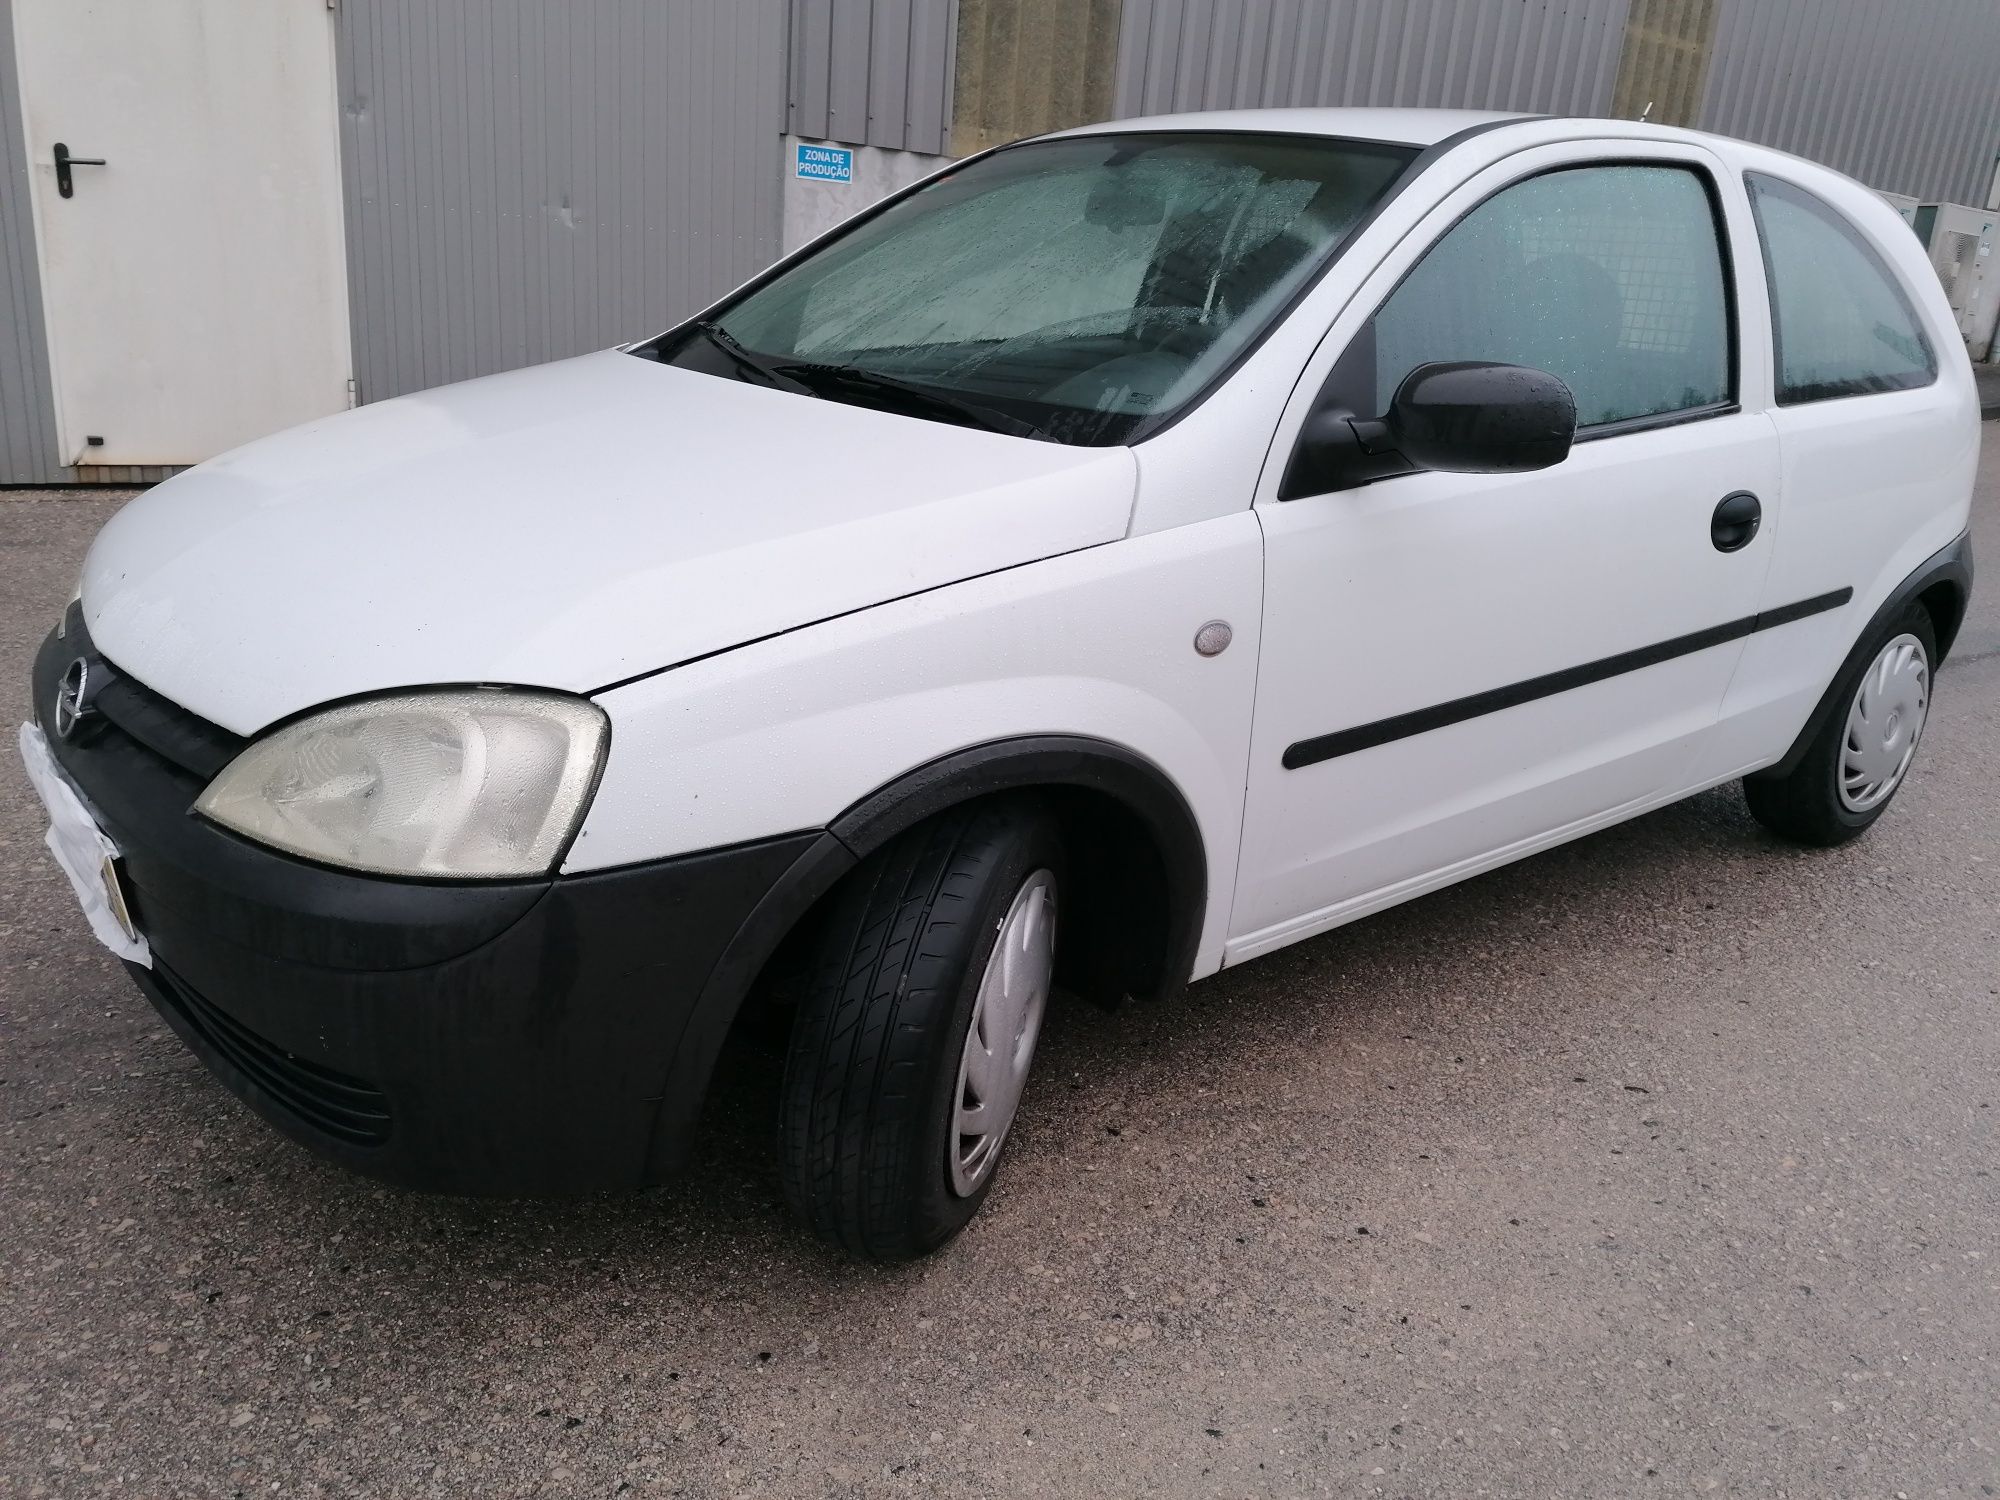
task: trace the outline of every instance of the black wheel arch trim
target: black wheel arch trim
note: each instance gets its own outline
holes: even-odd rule
[[[1750,779],[1776,779],[1795,770],[1837,707],[1840,687],[1883,625],[1941,584],[1952,590],[1953,608],[1950,618],[1934,617],[1938,654],[1933,670],[1944,662],[1965,615],[1975,574],[1969,528],[1913,570],[1888,596],[1860,630],[1806,722],[1784,756],[1774,764],[1751,774]]]
[[[1149,835],[1160,857],[1167,904],[1165,943],[1152,996],[1168,995],[1185,984],[1192,969],[1206,912],[1208,883],[1206,847],[1197,819],[1178,785],[1153,761],[1117,743],[1088,736],[1049,734],[1000,739],[965,748],[921,765],[849,807],[829,827],[858,860],[910,827],[958,803],[997,793],[1039,787],[1078,788],[1104,794],[1134,816]]]
[[[959,804],[989,795],[1038,787],[1072,787],[1100,792],[1124,806],[1150,833],[1163,863],[1168,904],[1166,949],[1161,961],[1161,993],[1170,993],[1188,980],[1199,944],[1208,895],[1205,843],[1188,800],[1169,776],[1153,762],[1111,741],[1072,735],[1036,735],[992,741],[962,749],[916,767],[850,805],[799,853],[730,939],[705,981],[671,1060],[659,1100],[647,1172],[649,1181],[671,1174],[682,1162],[725,1040],[760,973],[793,929],[859,861],[914,825]]]
[[[859,861],[834,834],[821,830],[797,855],[739,925],[708,972],[676,1044],[670,1049],[647,1154],[646,1181],[658,1181],[679,1171],[687,1161],[693,1135],[724,1044],[756,980],[787,935],[809,911]]]

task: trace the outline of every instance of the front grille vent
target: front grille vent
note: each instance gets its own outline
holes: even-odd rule
[[[98,652],[85,627],[80,605],[73,603],[65,620],[62,647],[85,660],[88,668],[88,700],[106,726],[128,737],[172,765],[206,783],[240,752],[247,741],[183,708],[129,676]]]
[[[299,1058],[261,1037],[212,1004],[170,970],[155,960],[152,975],[157,996],[219,1060],[237,1073],[273,1105],[315,1130],[353,1145],[379,1145],[388,1138],[391,1122],[386,1095],[369,1083]]]
[[[100,657],[110,679],[93,697],[93,704],[110,724],[167,761],[205,781],[213,777],[236,756],[245,741],[192,714],[124,674]]]

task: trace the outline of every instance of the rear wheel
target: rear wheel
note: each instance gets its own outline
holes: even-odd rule
[[[1872,646],[1848,672],[1840,687],[1835,709],[1796,767],[1783,777],[1747,778],[1743,786],[1751,813],[1769,829],[1793,841],[1820,847],[1835,846],[1861,834],[1883,813],[1907,777],[1927,719],[1936,646],[1930,615],[1921,605],[1913,605],[1879,631]]]
[[[1027,1080],[1054,976],[1056,923],[1064,860],[1058,825],[1041,804],[1021,798],[954,810],[905,833],[852,872],[830,915],[792,1034],[783,1092],[781,1128],[784,1187],[791,1206],[822,1237],[858,1255],[880,1260],[907,1259],[938,1248],[962,1229],[989,1191]]]

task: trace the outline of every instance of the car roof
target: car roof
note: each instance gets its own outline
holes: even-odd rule
[[[1194,112],[1107,121],[1057,133],[1064,136],[1143,131],[1262,131],[1387,142],[1425,147],[1477,126],[1539,118],[1522,112],[1449,109],[1328,107],[1277,107]]]
[[[1051,133],[1038,139],[1113,133],[1251,131],[1381,142],[1423,148],[1438,145],[1466,132],[1499,126],[1556,127],[1564,133],[1577,130],[1607,140],[1644,140],[1726,147],[1748,164],[1785,169],[1821,183],[1861,184],[1822,163],[1747,141],[1691,129],[1609,117],[1561,116],[1515,112],[1424,108],[1274,107],[1192,112],[1106,121]]]
[[[1865,184],[1821,163],[1743,140],[1680,127],[1607,117],[1542,115],[1517,112],[1413,108],[1277,107],[1192,112],[1100,122],[1033,139],[1139,132],[1261,132],[1378,142],[1417,148],[1450,147],[1462,136],[1508,126],[1522,131],[1524,144],[1549,144],[1581,138],[1604,142],[1649,141],[1698,146],[1723,153],[1741,169],[1776,172],[1844,205],[1850,213],[1863,212],[1863,199],[1879,205],[1880,197]]]

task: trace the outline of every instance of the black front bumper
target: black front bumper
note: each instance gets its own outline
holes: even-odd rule
[[[432,1190],[489,1193],[558,1193],[654,1182],[681,1161],[717,1051],[751,981],[796,915],[853,861],[833,835],[815,831],[613,871],[519,882],[416,882],[340,872],[267,850],[196,817],[190,810],[228,736],[166,704],[95,657],[73,608],[63,637],[51,635],[36,658],[33,689],[37,720],[48,729],[60,675],[79,654],[91,658],[99,710],[50,747],[122,853],[127,899],[156,967],[128,966],[168,1023],[228,1086],[279,1128],[315,1151],[375,1177]]]

